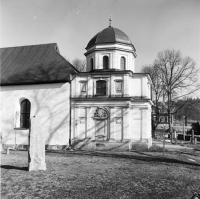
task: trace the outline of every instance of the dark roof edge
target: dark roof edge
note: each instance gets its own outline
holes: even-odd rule
[[[41,81],[35,82],[29,83],[31,82],[16,83],[0,83],[0,86],[12,86],[27,85],[31,85],[42,84],[46,84],[61,83],[69,83],[70,81],[65,80],[61,80],[59,81],[52,81],[48,82],[44,81],[46,82]]]
[[[133,54],[136,59],[137,56],[136,51],[130,50],[125,49],[116,47],[111,47],[113,48],[109,48],[109,52],[111,50],[117,50],[127,52],[129,52]],[[105,48],[101,48],[97,49],[96,48],[92,49],[89,51],[88,51],[85,53],[83,54],[86,56],[91,53],[95,51],[102,51],[107,50],[106,46]]]
[[[26,47],[31,46],[35,46],[48,45],[57,45],[58,47],[57,43],[47,43],[45,44],[41,44],[27,45],[19,46],[5,47],[1,47],[0,49],[13,48]]]
[[[58,52],[54,49],[59,56],[67,63],[78,73],[80,72],[68,61]]]
[[[116,41],[114,42],[105,42],[107,43],[104,42],[96,44],[95,42],[95,44],[85,48],[87,51],[90,47],[91,48],[96,45],[104,45],[115,44],[119,44],[127,46],[125,45],[129,46],[132,46],[135,52],[136,50],[133,44],[131,42],[130,44]]]
[[[115,28],[111,26],[113,30],[114,34],[115,42],[116,40],[116,35]]]

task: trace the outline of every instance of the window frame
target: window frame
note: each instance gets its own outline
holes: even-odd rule
[[[107,81],[103,79],[100,79],[96,81],[96,91],[95,95],[98,96],[106,96],[107,94]],[[98,87],[98,83],[101,82],[101,84],[100,88],[101,86],[100,90],[103,91],[101,90],[105,89],[105,92],[97,92],[99,88]],[[104,85],[102,84],[104,81]]]
[[[86,95],[87,93],[87,81],[79,81],[80,87],[80,95]],[[85,88],[85,91],[83,91],[83,88]]]
[[[121,56],[120,61],[120,69],[122,70],[126,70],[126,58],[123,56]],[[122,60],[124,60],[123,64],[124,64],[122,67]]]
[[[30,127],[30,119],[31,105],[30,101],[27,99],[23,99],[20,104],[20,128],[29,129]],[[25,102],[25,106],[24,104]]]
[[[121,80],[115,80],[115,93],[117,95],[123,95],[123,80],[119,79]],[[116,86],[117,83],[121,83],[121,92],[117,92],[117,84]]]
[[[90,58],[90,68],[92,72],[94,69],[94,59],[92,58]]]
[[[109,63],[110,65],[109,60],[109,56],[108,55],[104,55],[103,58],[103,69],[109,69]],[[105,59],[106,59],[106,60],[105,61]]]

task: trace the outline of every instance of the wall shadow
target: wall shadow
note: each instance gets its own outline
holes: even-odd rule
[[[196,166],[200,167],[200,164],[196,163],[189,162],[175,159],[171,158],[154,156],[150,156],[145,154],[142,154],[142,155],[138,153],[140,155],[126,154],[112,153],[108,152],[92,151],[46,151],[47,154],[55,153],[60,154],[66,154],[70,156],[74,155],[75,156],[91,156],[108,157],[114,158],[121,159],[119,158],[126,159],[131,159],[148,162],[163,163],[181,164],[183,165]]]

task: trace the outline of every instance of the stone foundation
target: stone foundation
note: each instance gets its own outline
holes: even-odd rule
[[[72,148],[79,150],[83,150],[98,151],[96,150],[105,151],[123,151],[140,150],[144,150],[149,149],[152,145],[152,138],[140,141],[136,140],[118,141],[98,141],[89,139],[81,140],[77,140],[72,142]],[[70,149],[69,145],[45,145],[45,150],[70,150]],[[28,145],[16,145],[16,150],[28,150]],[[13,149],[15,149],[15,145],[9,145],[3,144],[3,149],[1,150],[4,150],[8,148]]]
[[[72,147],[75,149],[83,150],[98,151],[123,151],[140,150],[149,149],[152,145],[152,139],[150,138],[151,139],[139,140],[133,140],[115,141],[110,141],[112,140],[106,141],[100,141],[88,139],[80,140],[74,140],[72,143]]]

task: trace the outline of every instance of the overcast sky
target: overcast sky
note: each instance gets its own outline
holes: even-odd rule
[[[136,62],[136,69],[138,73],[143,65],[152,63],[156,57],[158,52],[167,49],[171,49],[180,50],[184,56],[189,56],[194,59],[198,67],[200,67],[200,0],[108,0],[1,0],[1,47],[6,47],[28,45],[50,43],[57,43],[61,52],[67,59],[71,60],[76,57],[84,59],[85,48],[90,39],[97,33],[105,28],[109,26],[109,16],[112,15],[112,26],[121,30],[127,34],[135,47],[137,55]]]

